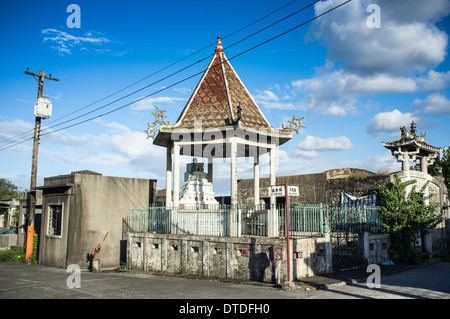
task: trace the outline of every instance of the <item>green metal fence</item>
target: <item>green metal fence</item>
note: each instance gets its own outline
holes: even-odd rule
[[[320,236],[329,231],[326,226],[327,217],[327,206],[320,204],[289,204],[289,234],[291,238],[302,237]],[[279,206],[280,236],[286,237],[286,209],[285,205]]]
[[[268,236],[269,218],[270,209],[271,209],[270,205],[266,205],[238,205],[234,210],[237,215],[238,225],[238,229],[237,229],[241,236],[257,236],[266,237]],[[232,209],[231,205],[229,209]]]
[[[360,233],[364,231],[371,233],[380,233],[384,232],[383,221],[379,213],[379,206],[327,206],[327,214],[330,226],[330,231],[333,232]]]
[[[209,207],[206,209],[203,207],[179,208],[171,208],[152,206],[150,207],[135,207],[130,210],[130,216],[124,219],[123,223],[128,229],[128,231],[137,232],[150,232],[161,233],[206,235],[223,236],[229,236],[229,215],[230,211],[225,207],[219,206]]]
[[[153,206],[132,208],[129,217],[123,219],[124,231],[141,232],[151,232],[171,234],[185,234],[215,236],[274,237],[286,237],[286,205],[233,205],[218,205],[218,206],[182,208],[170,208]],[[382,223],[378,213],[379,207],[359,206],[354,207],[338,206],[331,206],[319,204],[289,204],[289,234],[291,238],[320,236],[328,232],[351,232],[358,233],[364,231],[374,233],[383,232]]]
[[[126,223],[128,227],[129,231],[136,232],[147,232],[166,233],[170,233],[170,219],[167,218],[171,212],[164,207],[153,206],[149,207],[135,207],[130,210],[130,216],[126,219]]]
[[[229,225],[229,219],[230,211],[223,207],[215,206],[207,209],[198,207],[187,209],[173,209],[169,212],[172,217],[172,233],[179,234],[210,235],[208,236],[230,236]]]

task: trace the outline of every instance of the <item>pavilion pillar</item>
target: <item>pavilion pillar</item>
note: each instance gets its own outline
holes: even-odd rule
[[[208,159],[208,182],[214,183],[213,182],[213,159],[214,158],[210,157]]]
[[[409,152],[405,151],[405,153],[404,151],[402,155],[403,157],[402,165],[402,169],[405,173],[405,171],[409,171]]]
[[[231,157],[230,155],[231,162],[231,205],[237,205],[237,153],[237,142],[235,137],[231,137]]]
[[[255,206],[259,205],[260,197],[259,178],[259,172],[260,174],[259,167],[259,157],[256,155],[254,158],[254,201]]]
[[[421,171],[426,174],[428,173],[428,168],[427,170],[428,162],[428,158],[425,156],[420,159]]]
[[[168,145],[168,146],[166,150],[166,205],[165,205],[167,208],[172,206],[172,154],[172,145]]]
[[[173,151],[174,155],[173,180],[173,205],[176,209],[179,205],[179,198],[180,184],[179,186],[180,178],[180,146],[178,143],[174,143]]]
[[[276,146],[272,144],[269,152],[270,154],[270,185],[275,185],[276,183],[276,173],[275,156]],[[272,205],[276,204],[276,197],[274,196],[270,196],[270,204]]]
[[[230,222],[229,228],[231,237],[240,237],[239,226],[240,221],[239,214],[239,210],[237,206],[238,202],[237,201],[237,144],[236,137],[234,136],[230,139],[231,147],[231,155],[230,153],[231,165],[231,206],[229,222]]]
[[[269,237],[273,237],[278,235],[278,215],[276,205],[276,197],[272,195],[270,198],[270,207],[268,210],[268,230],[267,232]],[[276,185],[275,164],[275,156],[276,146],[272,144],[269,151],[270,161],[270,174],[269,181],[270,185]]]

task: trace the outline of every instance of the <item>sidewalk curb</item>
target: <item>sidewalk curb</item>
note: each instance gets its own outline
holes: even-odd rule
[[[345,280],[334,283],[329,283],[321,284],[319,285],[319,289],[325,290],[334,288],[341,287],[352,284],[354,284],[363,282],[368,279],[365,277],[363,278],[355,279]]]
[[[326,275],[320,276],[315,276],[307,278],[299,279],[300,283],[304,285],[307,285],[319,290],[325,290],[332,289],[349,285],[354,284],[361,283],[365,282],[370,274],[368,271],[366,276],[364,269],[363,268],[347,271],[341,273],[337,272]],[[382,266],[381,275],[382,277],[386,277],[395,274],[425,266],[436,263],[441,262],[440,259],[437,258],[417,265],[406,265],[386,266]],[[345,273],[348,273],[345,276],[350,278],[339,278],[344,276]]]

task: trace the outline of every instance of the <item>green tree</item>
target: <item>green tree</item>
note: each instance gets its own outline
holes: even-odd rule
[[[6,179],[2,178],[0,178],[0,199],[17,198],[22,194],[19,190],[19,188],[10,181]]]
[[[450,147],[446,148],[444,148],[443,153],[441,157],[436,159],[433,165],[429,166],[428,171],[430,175],[435,176],[442,175],[444,178],[444,182],[447,188],[449,196],[450,196]]]
[[[381,195],[381,206],[380,213],[384,221],[384,226],[387,230],[391,239],[390,257],[396,262],[408,262],[418,254],[411,245],[417,239],[418,235],[424,235],[430,232],[442,219],[442,213],[440,210],[439,204],[432,201],[432,195],[426,195],[425,192],[428,183],[419,190],[415,187],[416,180],[402,182],[398,176],[394,174],[394,181],[386,186],[376,183]],[[411,185],[412,187],[410,191],[406,188]]]

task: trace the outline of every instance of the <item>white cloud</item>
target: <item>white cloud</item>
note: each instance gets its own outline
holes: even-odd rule
[[[313,110],[326,115],[342,116],[349,113],[354,115],[358,113],[358,108],[357,97],[361,95],[367,95],[383,93],[391,93],[414,92],[418,90],[416,83],[413,79],[405,77],[396,77],[385,74],[379,74],[363,76],[346,72],[342,70],[336,70],[328,73],[326,69],[330,68],[330,63],[323,69],[318,69],[316,75],[308,79],[302,79],[294,81],[291,83],[294,88],[306,96],[300,105],[303,110]]]
[[[261,91],[257,90],[257,95],[256,93],[255,98],[256,100],[269,101],[277,101],[279,100],[278,96],[274,93],[272,91],[268,90]]]
[[[312,77],[292,81],[292,86],[304,99],[295,105],[302,110],[321,113],[325,115],[342,116],[349,114],[358,115],[361,108],[367,106],[367,100],[373,96],[379,94],[433,92],[444,90],[450,86],[450,71],[440,72],[432,70],[445,60],[448,47],[448,35],[436,27],[436,21],[450,13],[449,1],[438,0],[431,5],[421,0],[413,0],[400,4],[395,1],[383,0],[376,1],[381,11],[381,28],[369,28],[366,23],[370,13],[365,12],[372,0],[355,0],[339,8],[339,12],[327,14],[315,22],[308,32],[308,41],[318,41],[326,47],[328,57],[326,63],[317,69]],[[320,1],[315,5],[316,15],[341,3],[337,0]]]
[[[375,173],[388,172],[390,173],[398,171],[401,169],[401,164],[396,161],[395,156],[394,158],[389,150],[384,152],[373,156],[368,156],[360,160],[347,160],[340,163],[340,167],[350,167],[364,169]]]
[[[165,103],[173,103],[177,101],[185,101],[185,99],[183,98],[173,97],[169,97],[165,96],[167,97],[151,97],[137,101],[133,107],[131,108],[134,110],[140,111],[154,109],[154,105],[156,104]]]
[[[308,150],[330,151],[347,150],[353,148],[352,144],[348,137],[344,136],[339,137],[323,138],[307,135],[304,141],[300,142],[298,146],[303,149]]]
[[[417,122],[418,121],[418,117],[412,113],[403,113],[395,108],[393,111],[383,112],[377,114],[371,119],[370,123],[367,127],[367,132],[373,136],[377,137],[383,134],[394,135],[398,135],[401,127],[410,125],[413,120]]]
[[[261,102],[258,104],[267,108],[277,109],[286,110],[291,110],[296,109],[296,107],[294,103],[286,102],[287,103],[273,102]]]
[[[396,77],[390,76],[386,74],[377,74],[365,77],[361,77],[357,75],[353,74],[347,74],[347,81],[352,84],[348,89],[350,93],[361,94],[392,93],[413,92],[417,90],[416,84],[414,80],[410,78],[402,77]]]
[[[300,149],[296,149],[295,151],[294,149],[293,156],[296,157],[301,157],[310,159],[313,158],[317,157],[319,154],[318,152],[314,151],[309,151]]]
[[[419,76],[417,79],[417,84],[421,91],[427,92],[432,91],[441,91],[449,87],[450,87],[450,71],[444,72],[438,72],[431,69],[427,74]]]
[[[18,135],[21,135],[25,132],[27,132],[31,130],[34,130],[34,124],[18,119],[14,119],[13,121],[4,121],[0,122],[0,128],[1,126],[0,135],[0,140],[2,140],[12,138]]]
[[[447,99],[447,97],[438,93],[436,93],[428,96],[423,100],[417,98],[414,102],[414,108],[418,110],[422,110],[426,114],[450,114],[450,100]]]
[[[295,104],[291,101],[291,97],[286,93],[288,92],[283,92],[283,96],[280,98],[278,94],[269,89],[264,91],[257,90],[255,95],[253,96],[258,105],[266,108],[275,109],[288,110],[292,110],[297,108]],[[280,87],[277,83],[273,88],[278,91],[280,91]]]
[[[177,87],[173,88],[173,91],[177,92],[181,94],[186,94],[192,91],[191,90],[190,88],[182,87],[178,88]]]
[[[420,0],[409,0],[407,1],[375,1],[381,5],[383,10],[382,14],[386,19],[398,21],[398,23],[404,23],[425,22],[429,21],[434,22],[438,21],[450,13],[450,2],[447,0],[435,0],[431,1],[425,5],[422,4]]]
[[[369,14],[365,11],[372,0],[354,0],[339,9],[339,14],[327,14],[318,21],[310,31],[310,36],[317,39],[326,46],[329,59],[336,62],[345,62],[345,68],[352,72],[360,74],[386,73],[393,75],[402,75],[425,71],[436,66],[445,59],[448,40],[447,34],[436,27],[433,22],[436,18],[447,15],[450,11],[449,4],[441,0],[432,5],[433,10],[428,10],[429,4],[421,0],[412,0],[401,5],[391,5],[396,1],[382,0],[377,1],[381,11],[381,28],[369,28],[366,23]],[[342,2],[337,0],[321,1],[316,4],[316,13],[322,12]],[[405,20],[404,15],[410,16]],[[427,15],[422,13],[428,11]]]
[[[300,109],[307,111],[315,111],[326,115],[343,116],[349,114],[355,115],[358,114],[358,107],[364,103],[358,100],[363,97],[379,94],[412,93],[430,92],[442,90],[450,86],[450,71],[446,72],[438,72],[431,70],[426,74],[415,77],[410,77],[394,76],[387,74],[377,74],[364,76],[342,70],[337,70],[329,72],[320,70],[311,78],[292,81],[292,87],[302,94],[305,97],[301,103],[298,103]]]
[[[111,171],[128,169],[135,172],[149,174],[154,178],[158,178],[164,177],[165,157],[165,152],[164,148],[153,145],[152,141],[148,139],[146,133],[142,131],[134,131],[122,124],[114,122],[107,122],[99,121],[98,124],[106,128],[105,132],[98,134],[87,134],[77,135],[62,131],[56,132],[43,136],[42,143],[40,150],[40,162],[52,163],[56,166],[61,164],[68,167],[73,170],[73,167],[99,167],[105,171],[109,170]],[[48,130],[47,133],[52,131]]]
[[[41,32],[44,36],[43,40],[53,44],[51,47],[61,55],[72,54],[73,49],[78,48],[79,51],[86,52],[91,52],[91,46],[93,53],[100,54],[109,53],[115,56],[122,56],[127,52],[122,50],[118,52],[116,50],[112,50],[111,45],[116,45],[120,44],[107,38],[98,32],[86,32],[81,35],[76,35],[63,31],[49,28],[41,30]],[[110,46],[107,48],[103,47],[106,45]]]
[[[318,156],[318,152],[333,151],[340,151],[352,149],[354,146],[351,142],[349,138],[345,136],[326,138],[317,137],[309,135],[307,135],[305,139],[299,143],[293,153],[293,156],[299,156],[307,158],[312,158]]]
[[[19,119],[16,119],[12,121],[4,121],[0,122],[0,149],[4,149],[4,152],[10,153],[23,154],[27,154],[31,150],[30,143],[24,143],[27,141],[31,141],[33,137],[34,128],[34,124],[30,123],[24,121]],[[17,145],[13,146],[11,145],[18,143]]]

